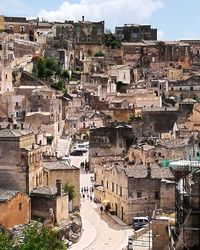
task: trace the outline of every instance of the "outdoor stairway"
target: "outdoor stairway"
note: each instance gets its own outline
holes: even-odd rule
[[[56,151],[58,154],[58,156],[64,156],[69,153],[67,151],[68,147],[69,149],[68,143],[69,145],[69,140],[67,139],[58,139],[56,150]]]

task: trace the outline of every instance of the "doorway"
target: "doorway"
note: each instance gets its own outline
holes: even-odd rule
[[[116,216],[118,213],[118,207],[116,203],[115,204],[115,210]]]
[[[121,207],[121,219],[123,222],[123,216],[124,210],[123,212],[123,207]]]

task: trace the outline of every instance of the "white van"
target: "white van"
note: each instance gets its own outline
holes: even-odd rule
[[[137,230],[141,228],[147,224],[149,223],[148,217],[134,217],[133,220],[133,227],[136,231]]]
[[[87,152],[89,147],[89,142],[85,142],[83,143],[79,143],[75,144],[73,148],[71,149],[74,151],[78,150],[77,151]]]

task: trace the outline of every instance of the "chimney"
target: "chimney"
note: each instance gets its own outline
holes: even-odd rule
[[[60,179],[57,179],[56,182],[57,192],[57,196],[61,196],[62,194],[62,184]]]
[[[147,162],[147,178],[151,178],[151,169],[150,162]]]
[[[86,21],[85,20],[83,15],[82,18],[82,22]]]

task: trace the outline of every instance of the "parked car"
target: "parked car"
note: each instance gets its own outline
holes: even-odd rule
[[[141,228],[147,224],[149,223],[148,217],[134,217],[133,220],[133,227],[136,231],[137,230]]]
[[[76,150],[72,152],[71,151],[70,156],[83,156],[83,153],[85,152],[78,150]]]

